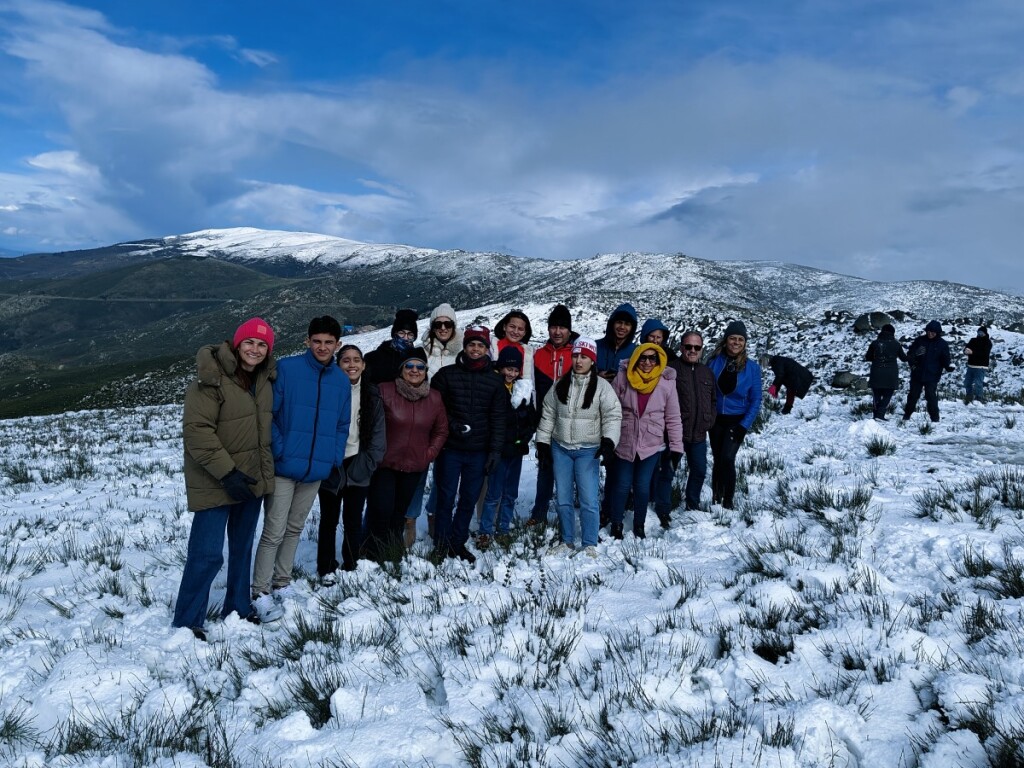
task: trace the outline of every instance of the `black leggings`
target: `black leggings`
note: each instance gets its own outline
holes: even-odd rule
[[[736,477],[735,459],[740,444],[734,440],[733,428],[741,423],[742,415],[727,415],[719,414],[708,433],[713,458],[712,483],[713,502],[722,504],[725,508],[732,509],[734,500]]]
[[[343,570],[355,570],[362,545],[363,514],[368,492],[368,487],[348,485],[337,494],[321,489],[318,493],[320,505],[320,517],[317,552],[317,565],[318,573],[321,577],[338,569],[335,547],[336,534],[340,516],[343,524],[342,562]]]

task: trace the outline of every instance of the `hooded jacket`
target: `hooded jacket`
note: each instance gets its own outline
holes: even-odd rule
[[[671,368],[665,367],[641,414],[638,392],[627,380],[627,371],[630,361],[622,361],[613,386],[621,405],[622,417],[620,438],[615,451],[617,457],[630,462],[637,458],[642,460],[665,449],[667,436],[669,449],[673,452],[683,454],[683,428],[675,385],[676,372]]]
[[[951,364],[950,350],[947,342],[942,336],[941,324],[933,319],[925,326],[925,331],[933,331],[937,334],[934,338],[930,339],[924,334],[915,339],[910,346],[907,352],[908,361],[911,367],[911,380],[923,383],[937,383],[941,378],[942,374]]]
[[[909,359],[900,342],[896,339],[894,330],[883,328],[877,337],[869,346],[865,354],[865,360],[870,362],[869,385],[872,389],[896,389],[900,386],[899,365],[900,360],[905,362]]]
[[[308,348],[304,354],[278,360],[277,376],[273,386],[274,397],[272,431],[272,443],[276,475],[300,482],[313,482],[327,479],[333,467],[343,463],[351,415],[351,386],[348,378],[332,358],[325,363],[318,362]]]
[[[633,340],[638,324],[638,316],[636,311],[630,303],[624,303],[617,306],[610,315],[606,324],[605,336],[596,342],[597,350],[597,357],[596,366],[599,374],[617,374],[621,360],[628,360],[636,346]],[[633,332],[625,341],[622,347],[616,349],[614,345],[614,331],[613,327],[616,320],[624,317],[632,322]]]
[[[220,480],[235,468],[254,479],[253,492],[257,497],[274,492],[274,463],[271,449],[272,383],[276,376],[276,362],[268,356],[266,364],[256,371],[253,391],[245,390],[236,379],[237,361],[232,345],[226,341],[220,344],[201,347],[196,356],[197,378],[190,384],[186,393],[183,414],[184,472],[188,510],[198,511],[236,503],[221,486]]]
[[[658,318],[650,318],[642,325],[639,335],[639,343],[645,342],[649,334],[654,331],[659,330],[663,332],[664,336],[664,341],[661,345],[665,353],[669,363],[679,359],[679,355],[668,347],[670,333],[669,329]]]

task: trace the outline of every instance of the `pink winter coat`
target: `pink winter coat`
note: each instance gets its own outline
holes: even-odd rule
[[[666,447],[665,438],[667,433],[669,450],[683,454],[683,430],[679,404],[675,384],[676,373],[673,369],[666,367],[648,401],[642,417],[639,413],[638,392],[629,384],[625,371],[628,361],[622,361],[613,385],[622,407],[621,435],[615,451],[616,456],[629,462],[637,458],[645,459],[661,451]]]

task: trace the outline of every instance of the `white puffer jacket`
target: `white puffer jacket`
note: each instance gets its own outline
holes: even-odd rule
[[[622,415],[620,403],[612,387],[605,379],[598,377],[593,401],[589,408],[583,410],[582,406],[590,376],[570,373],[571,379],[567,403],[563,404],[558,398],[555,385],[550,389],[544,400],[541,419],[536,434],[536,442],[549,444],[555,440],[564,448],[571,450],[587,447],[598,447],[603,437],[609,438],[615,443],[619,441]]]

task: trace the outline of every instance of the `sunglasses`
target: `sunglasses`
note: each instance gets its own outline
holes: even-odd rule
[[[446,329],[452,329],[455,327],[455,323],[452,321],[435,321],[432,325],[433,330]]]
[[[645,354],[638,357],[638,362],[642,362],[657,363],[659,357],[655,354]]]
[[[702,351],[703,345],[682,344],[683,350],[692,351]]]
[[[421,362],[410,362],[404,362],[404,368],[407,370],[412,370],[421,371],[426,370],[427,366]]]

